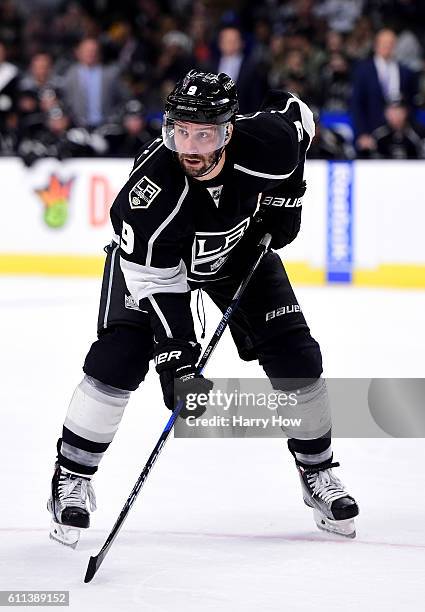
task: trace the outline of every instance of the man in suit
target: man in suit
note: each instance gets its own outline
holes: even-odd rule
[[[103,65],[100,61],[99,42],[94,38],[85,38],[78,45],[76,51],[77,62],[71,66],[65,76],[63,89],[65,101],[70,110],[75,125],[92,129],[102,124],[118,111],[123,102],[128,98],[127,93],[120,79],[117,67]]]
[[[266,70],[261,70],[261,66],[251,57],[244,52],[244,43],[241,32],[236,26],[225,26],[220,31],[218,37],[218,49],[219,53],[211,67],[211,71],[219,73],[222,72],[230,76],[237,86],[240,109],[240,113],[249,113],[257,111],[264,97],[268,87],[266,77]]]
[[[385,123],[384,111],[387,104],[403,97],[410,108],[413,106],[416,89],[416,75],[411,71],[396,61],[394,56],[397,39],[396,35],[391,29],[382,29],[377,34],[375,39],[374,56],[359,63],[354,75],[352,101],[352,109],[357,150],[360,156],[367,156],[375,149],[376,145],[372,132]]]

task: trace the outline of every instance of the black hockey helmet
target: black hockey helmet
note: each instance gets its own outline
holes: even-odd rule
[[[178,82],[167,98],[162,128],[163,142],[168,149],[180,155],[210,155],[208,166],[202,170],[202,174],[196,174],[198,178],[207,174],[218,164],[231,137],[233,127],[238,109],[238,103],[235,83],[225,72],[220,74],[200,72],[191,69],[182,80]]]
[[[165,114],[166,119],[198,123],[221,124],[234,121],[239,108],[235,83],[226,73],[215,74],[191,70],[176,85],[166,99]]]

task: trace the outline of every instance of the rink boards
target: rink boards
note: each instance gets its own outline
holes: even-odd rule
[[[302,229],[295,242],[281,251],[282,258],[293,282],[299,284],[349,283],[366,286],[425,288],[425,249],[422,230],[425,225],[425,199],[421,189],[424,161],[370,161],[340,162],[308,161],[306,173],[308,188],[304,199]],[[104,259],[103,248],[111,239],[109,208],[114,198],[128,177],[132,164],[131,160],[123,159],[42,160],[29,169],[18,158],[2,158],[0,162],[2,181],[2,239],[0,245],[0,274],[31,274],[93,276],[101,274]]]

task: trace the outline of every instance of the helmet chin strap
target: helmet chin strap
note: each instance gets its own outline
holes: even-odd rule
[[[223,154],[225,149],[225,145],[218,149],[215,153],[214,159],[212,162],[202,174],[198,175],[198,176],[202,177],[208,174],[209,173],[216,167],[220,160]]]

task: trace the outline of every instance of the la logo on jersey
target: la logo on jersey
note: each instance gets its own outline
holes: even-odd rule
[[[229,253],[241,239],[249,225],[251,219],[247,218],[234,227],[224,232],[196,232],[192,250],[192,257],[191,272],[200,275],[213,275],[226,261]]]
[[[162,189],[150,179],[144,176],[132,188],[129,193],[129,204],[132,209],[147,209]]]

